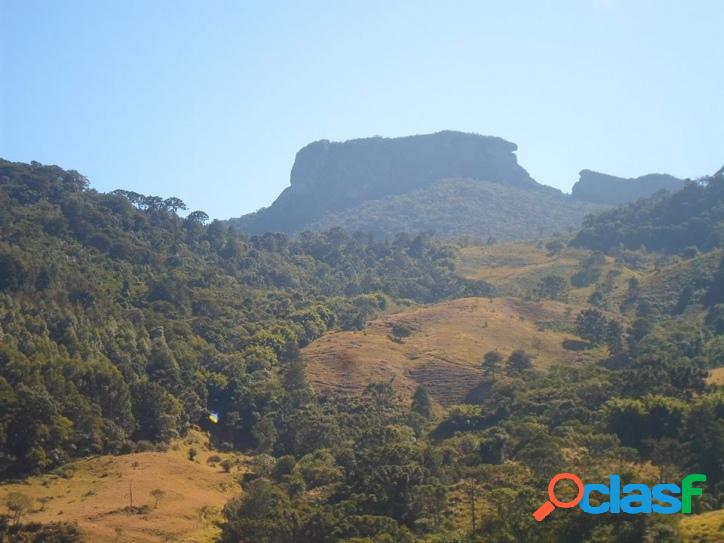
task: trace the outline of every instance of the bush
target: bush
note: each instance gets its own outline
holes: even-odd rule
[[[207,459],[207,463],[210,464],[215,464],[221,462],[221,457],[218,455],[215,454],[210,456]]]

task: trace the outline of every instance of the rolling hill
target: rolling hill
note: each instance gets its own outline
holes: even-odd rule
[[[218,452],[209,448],[207,435],[192,430],[184,439],[175,440],[164,452],[141,452],[118,456],[99,456],[86,458],[69,464],[56,472],[29,478],[17,483],[11,482],[0,483],[0,511],[8,494],[18,492],[32,499],[32,510],[24,516],[24,521],[45,523],[62,521],[76,524],[87,541],[100,541],[138,543],[155,543],[172,541],[182,543],[201,543],[213,540],[219,533],[215,523],[224,504],[239,493],[238,479],[243,459],[240,455]],[[224,459],[230,459],[234,466],[227,472],[219,466]],[[192,461],[188,458],[191,448],[198,452]],[[151,493],[156,489],[164,492],[158,498]]]
[[[356,394],[373,382],[390,382],[403,396],[409,398],[418,386],[425,386],[436,400],[444,405],[459,404],[484,376],[480,366],[484,352],[496,350],[506,356],[516,349],[524,349],[534,356],[536,367],[545,368],[555,363],[569,364],[589,359],[589,353],[568,352],[563,346],[565,339],[577,339],[574,333],[562,331],[566,326],[571,329],[577,308],[553,301],[528,302],[510,298],[465,298],[392,313],[373,320],[361,331],[335,332],[318,339],[303,350],[310,381],[316,390]],[[404,338],[394,337],[397,328],[407,331]],[[556,330],[548,328],[555,322]]]

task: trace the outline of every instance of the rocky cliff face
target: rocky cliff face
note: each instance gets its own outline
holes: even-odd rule
[[[617,177],[589,170],[581,170],[578,182],[573,186],[572,195],[574,199],[601,204],[615,205],[630,202],[640,198],[649,196],[660,190],[676,191],[684,187],[685,181],[666,174],[651,174],[629,179]]]
[[[428,186],[437,180],[449,178],[462,178],[486,180],[520,189],[546,189],[530,177],[527,171],[518,164],[515,152],[518,146],[500,138],[447,131],[433,134],[394,138],[377,137],[339,142],[323,140],[309,144],[298,152],[290,175],[290,184],[270,207],[231,222],[240,229],[252,232],[275,231],[295,232],[330,212],[351,208],[363,202],[403,193]]]

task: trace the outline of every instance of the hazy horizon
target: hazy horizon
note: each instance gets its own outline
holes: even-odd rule
[[[236,217],[270,204],[287,185],[295,152],[319,138],[336,141],[375,136],[394,137],[454,130],[501,137],[518,144],[518,161],[537,181],[568,192],[583,168],[627,178],[655,172],[690,178],[713,173],[723,165],[724,106],[717,92],[724,78],[719,69],[724,51],[718,36],[724,20],[724,4],[602,0],[560,3],[554,8],[529,1],[495,5],[467,2],[449,6],[411,2],[366,4],[318,3],[243,4],[213,2],[197,7],[166,2],[109,4],[0,1],[0,60],[7,82],[0,91],[0,157],[15,161],[35,160],[82,171],[100,191],[122,188],[184,199],[191,209],[203,209],[216,218]]]

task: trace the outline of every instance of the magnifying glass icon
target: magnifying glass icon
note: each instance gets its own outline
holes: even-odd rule
[[[548,516],[556,507],[561,508],[570,508],[574,507],[580,502],[583,497],[584,491],[583,483],[579,477],[570,473],[559,473],[550,480],[548,487],[548,494],[549,500],[542,504],[533,514],[536,521],[540,522]],[[565,502],[558,500],[555,494],[555,485],[562,480],[570,480],[577,486],[578,492],[577,496],[571,501]]]

